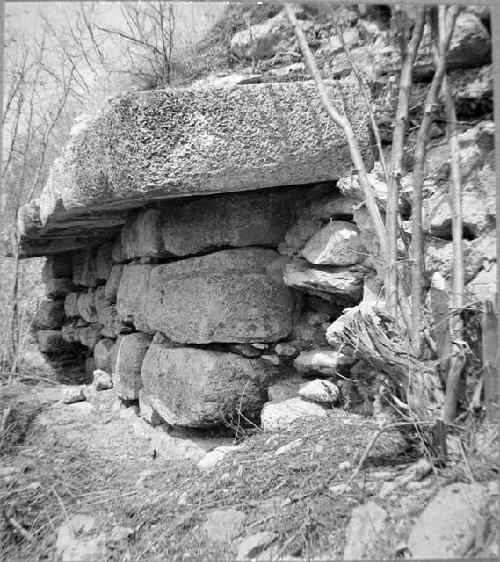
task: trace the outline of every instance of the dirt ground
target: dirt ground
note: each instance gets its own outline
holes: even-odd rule
[[[388,528],[373,546],[373,558],[392,558],[403,553],[411,526],[430,498],[446,483],[473,478],[478,481],[497,480],[497,475],[490,459],[474,457],[465,465],[461,461],[438,468],[414,490],[398,489],[381,496],[384,480],[395,478],[422,453],[420,448],[395,431],[382,434],[351,489],[341,494],[335,493],[335,486],[348,480],[377,428],[371,419],[333,409],[325,419],[296,423],[287,431],[277,433],[249,432],[241,450],[230,453],[213,470],[201,471],[193,461],[169,461],[155,454],[151,446],[151,429],[132,409],[119,405],[112,390],[97,393],[88,390],[89,401],[68,405],[61,402],[64,387],[47,382],[34,385],[12,383],[1,387],[2,410],[9,413],[8,432],[4,431],[0,462],[7,475],[0,478],[0,503],[2,511],[0,530],[2,560],[57,560],[55,544],[60,526],[75,514],[88,513],[99,523],[94,533],[107,536],[105,560],[234,560],[240,542],[245,537],[262,531],[273,532],[275,538],[267,559],[342,559],[346,529],[353,508],[373,498],[389,513]],[[229,540],[216,540],[203,528],[207,517],[215,511],[230,508],[240,511],[245,522]],[[113,540],[117,529],[128,530],[119,540]],[[291,447],[280,454],[277,449],[286,445]]]

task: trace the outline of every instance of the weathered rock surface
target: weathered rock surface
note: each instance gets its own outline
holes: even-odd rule
[[[45,300],[40,303],[38,310],[34,319],[34,325],[40,328],[48,329],[59,328],[62,326],[65,318],[65,312],[64,301],[59,301]]]
[[[311,205],[311,213],[313,217],[322,220],[327,220],[331,219],[338,220],[352,220],[353,210],[361,203],[353,197],[347,197],[341,194],[337,191],[334,191],[330,194],[328,194],[319,199],[312,202]]]
[[[149,402],[149,399],[145,390],[143,386],[139,390],[139,408],[141,417],[151,425],[155,426],[160,425],[163,421],[160,415],[152,407]]]
[[[47,299],[53,299],[62,298],[75,289],[74,283],[71,279],[67,278],[63,278],[59,279],[49,279],[46,283],[45,290]]]
[[[126,324],[133,324],[139,330],[149,333],[154,333],[155,330],[151,327],[146,318],[144,312],[148,296],[149,280],[152,269],[158,266],[154,266],[147,264],[132,264],[123,266],[116,299],[116,308],[119,320]]]
[[[161,223],[163,246],[167,252],[177,256],[185,256],[214,248],[253,246],[276,246],[282,240],[291,218],[293,190],[264,190],[259,192],[240,194],[229,194],[194,200],[183,200],[169,206],[162,212]]]
[[[279,246],[278,249],[281,254],[291,257],[299,252],[311,237],[315,235],[322,227],[322,223],[317,219],[301,216],[297,220],[286,233],[284,240]]]
[[[273,56],[281,38],[281,31],[286,22],[282,12],[276,16],[260,24],[253,25],[245,29],[234,34],[231,40],[231,51],[237,57],[243,59],[260,59],[269,58]]]
[[[190,427],[208,427],[220,424],[227,418],[235,415],[240,405],[243,413],[248,417],[256,417],[267,397],[267,386],[274,370],[260,359],[246,359],[234,354],[190,348],[171,348],[161,344],[152,344],[147,353],[143,363],[141,375],[150,404],[168,424]]]
[[[98,392],[111,389],[113,386],[111,375],[109,373],[99,369],[93,370],[93,385],[96,391]]]
[[[269,387],[268,390],[269,401],[277,403],[286,401],[291,398],[296,398],[301,387],[305,385],[309,380],[299,375],[293,375],[286,378],[278,380]]]
[[[113,385],[116,392],[120,398],[127,400],[137,400],[139,397],[139,391],[142,385],[141,376],[141,367],[152,338],[146,334],[138,332],[118,337],[112,351],[112,369]]]
[[[168,90],[142,92],[112,100],[97,117],[90,119],[75,132],[62,157],[56,162],[39,200],[30,203],[21,213],[21,251],[24,256],[47,254],[78,248],[96,246],[112,238],[125,220],[124,211],[144,207],[145,202],[190,195],[252,190],[275,186],[294,185],[334,180],[350,171],[349,153],[345,139],[339,128],[332,125],[317,96],[313,82],[294,82],[283,84],[258,84],[235,88]],[[339,96],[339,88],[346,93],[344,105],[354,127],[368,166],[373,162],[372,142],[362,96],[353,95],[358,89],[356,81],[346,80],[334,85],[327,81],[327,86],[335,101]],[[323,137],[328,123],[330,135]]]
[[[275,431],[286,430],[292,423],[301,418],[318,417],[326,417],[326,411],[324,407],[316,403],[306,401],[299,397],[295,397],[279,403],[269,402],[265,403],[261,415],[261,420],[263,431]]]
[[[495,303],[496,301],[497,285],[497,264],[493,263],[489,269],[482,269],[473,280],[466,285],[466,290],[467,302],[482,302],[489,300]]]
[[[150,332],[158,329],[174,342],[200,344],[214,342],[272,342],[286,337],[292,329],[292,315],[294,307],[294,297],[281,280],[281,266],[276,252],[261,247],[222,251],[201,257],[188,259],[170,264],[150,266],[125,266],[118,295],[118,310],[120,317],[125,309],[123,302],[132,304],[126,309],[132,312],[136,328]],[[123,281],[128,279],[128,268],[137,268],[136,281],[128,285]],[[142,288],[147,284],[147,288],[143,293]]]
[[[110,273],[105,285],[105,300],[107,304],[115,304],[117,299],[117,295],[123,269],[123,265],[113,265],[111,269]]]
[[[470,484],[462,483],[454,483],[441,490],[425,509],[416,522],[409,536],[408,545],[413,558],[423,559],[432,558],[462,558],[473,544],[474,536],[474,527],[480,516],[480,511],[488,499],[487,487],[477,483]]]
[[[69,318],[74,318],[79,317],[80,313],[78,309],[78,303],[79,293],[70,293],[66,295],[64,303],[64,309],[65,315]]]
[[[239,544],[236,557],[237,560],[253,560],[275,541],[279,535],[272,532],[264,531],[245,537]]]
[[[318,266],[314,267],[308,266],[306,261],[297,261],[285,265],[283,278],[286,285],[298,289],[314,294],[319,294],[326,293],[332,296],[336,302],[348,304],[359,301],[362,295],[364,273],[361,269],[345,268],[329,266]]]
[[[90,291],[86,293],[81,293],[78,297],[77,304],[77,308],[80,316],[86,321],[90,323],[98,322],[98,317],[95,300],[95,291]]]
[[[341,266],[352,265],[363,262],[366,256],[367,251],[361,242],[358,228],[352,223],[345,221],[331,221],[308,241],[301,253],[311,264],[318,265],[326,265]]]
[[[73,282],[77,285],[81,285],[89,287],[95,287],[98,283],[98,278],[96,264],[95,252],[90,250],[84,250],[86,251],[76,252],[73,255]]]
[[[61,330],[50,329],[52,330],[40,330],[36,332],[36,337],[40,350],[45,353],[52,354],[63,353],[73,348],[63,339]]]
[[[375,541],[385,528],[388,517],[387,512],[372,500],[353,509],[350,521],[346,531],[346,544],[344,550],[344,560],[359,560],[368,558]]]
[[[96,253],[96,269],[97,279],[100,281],[104,281],[108,280],[113,264],[112,254],[113,244],[109,242],[98,247]]]

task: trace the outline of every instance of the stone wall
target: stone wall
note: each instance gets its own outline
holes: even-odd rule
[[[191,427],[215,427],[240,414],[255,420],[268,397],[267,388],[278,379],[291,373],[294,358],[303,352],[326,345],[325,328],[347,305],[357,304],[362,294],[366,252],[348,210],[349,200],[336,191],[334,182],[301,187],[272,189],[179,200],[130,213],[118,236],[96,247],[49,256],[43,271],[48,299],[42,303],[35,323],[40,349],[52,359],[79,355],[89,378],[94,368],[111,373],[116,394],[126,402],[140,400],[142,407],[159,415],[169,424]],[[333,189],[342,220],[330,220],[332,214],[323,210],[323,217],[308,217],[311,208],[316,208]],[[309,366],[302,361],[300,371],[308,373]]]

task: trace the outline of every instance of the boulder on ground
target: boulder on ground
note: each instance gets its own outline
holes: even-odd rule
[[[300,374],[320,374],[328,376],[335,376],[338,371],[342,372],[348,367],[354,364],[355,361],[352,355],[337,351],[331,348],[317,348],[310,351],[303,351],[294,359],[294,366]]]
[[[216,426],[236,416],[240,407],[243,414],[247,417],[256,418],[267,397],[267,387],[275,369],[267,363],[259,359],[246,359],[234,354],[190,348],[172,348],[159,344],[152,344],[147,352],[142,368],[141,376],[150,404],[168,424],[190,427],[205,427]]]
[[[301,255],[308,260],[309,263],[316,265],[324,265],[343,266],[361,263],[365,260],[367,251],[361,241],[358,228],[352,223],[345,221],[331,221],[311,238],[302,250]]]
[[[363,288],[363,280],[365,273],[362,269],[327,266],[321,266],[311,267],[304,261],[298,261],[285,265],[283,280],[287,286],[314,294],[326,293],[332,296],[336,302],[344,304],[350,304],[357,303],[361,299]]]
[[[219,541],[226,542],[230,541],[239,534],[243,527],[246,517],[244,513],[233,508],[211,511],[207,516],[207,518],[200,529],[206,534],[211,541]]]
[[[463,558],[473,543],[475,535],[475,527],[481,516],[481,510],[488,499],[488,487],[478,483],[454,483],[440,490],[424,510],[415,523],[408,539],[408,545],[413,558],[423,559],[456,558]]]
[[[179,256],[185,256],[216,248],[256,246],[277,246],[283,238],[290,221],[293,199],[291,190],[278,190],[274,189],[245,193],[227,194],[200,199],[181,200],[169,205],[162,211],[161,228],[164,248],[170,253]]]
[[[151,342],[151,336],[140,332],[119,336],[112,350],[112,369],[113,385],[115,390],[119,397],[125,400],[137,400],[139,397],[139,391],[142,385],[141,376],[141,367],[148,348]]]
[[[39,307],[34,319],[33,324],[37,327],[47,329],[61,328],[65,318],[64,301],[45,300],[40,303]]]
[[[123,301],[131,304],[126,308],[133,314],[135,326],[139,317],[151,329],[160,331],[175,342],[193,344],[216,342],[238,343],[271,342],[284,338],[290,333],[295,302],[292,294],[282,281],[281,268],[277,252],[257,247],[217,252],[206,256],[188,259],[169,264],[152,266],[147,272],[138,271],[138,282],[126,286],[123,279],[127,279],[127,269],[134,266],[125,267],[118,295],[118,311],[124,311]],[[145,295],[138,294],[147,282],[147,274],[150,270],[149,284]]]
[[[272,402],[265,403],[261,414],[261,420],[263,431],[282,431],[288,429],[297,419],[305,419],[313,417],[325,417],[327,414],[325,408],[319,404],[306,401],[299,397],[295,397],[278,403]]]

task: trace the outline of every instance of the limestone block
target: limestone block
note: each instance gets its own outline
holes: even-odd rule
[[[309,351],[302,351],[298,357],[294,360],[294,366],[300,374],[312,374],[317,373],[329,376],[334,376],[339,370],[341,372],[354,363],[353,357],[331,348],[319,348]]]
[[[59,301],[45,300],[40,303],[34,321],[34,325],[40,328],[48,329],[59,328],[62,326],[65,316],[64,305],[64,301]]]
[[[72,259],[70,253],[64,253],[60,254],[55,254],[47,257],[46,261],[42,269],[41,275],[42,277],[42,281],[46,283],[50,279],[70,278],[72,275]]]
[[[363,270],[359,269],[328,266],[321,266],[311,267],[304,261],[296,261],[285,266],[284,274],[283,278],[286,285],[304,291],[311,292],[312,294],[321,293],[327,293],[332,295],[338,303],[347,303],[359,302],[362,295],[363,287],[363,279],[365,274]]]
[[[90,323],[98,322],[98,318],[95,299],[95,291],[90,291],[86,293],[82,293],[78,296],[77,305],[78,311],[80,316],[86,321]]]
[[[219,425],[227,418],[235,416],[240,405],[244,416],[255,418],[267,397],[267,385],[275,370],[271,365],[259,359],[246,359],[234,354],[191,348],[173,348],[160,344],[152,344],[147,352],[142,368],[142,380],[151,405],[168,424],[192,427],[207,427]]]
[[[122,250],[127,259],[149,256],[154,257],[165,255],[161,233],[161,212],[156,209],[147,209],[131,217],[122,228],[121,235]]]
[[[113,244],[109,242],[99,246],[96,253],[96,272],[98,280],[105,281],[109,278],[113,264],[112,255]]]
[[[261,415],[261,420],[263,431],[280,431],[288,429],[297,419],[306,419],[312,417],[323,417],[327,416],[325,408],[321,405],[313,402],[306,401],[299,397],[291,398],[283,402],[269,402],[265,403]]]
[[[277,260],[278,254],[272,250],[259,248],[242,249],[222,251],[201,257],[188,259],[165,265],[149,266],[150,274],[147,294],[142,295],[142,289],[147,283],[147,269],[138,271],[138,281],[125,287],[126,271],[125,267],[118,295],[118,309],[120,316],[124,310],[132,312],[135,324],[144,317],[150,327],[163,333],[175,342],[200,344],[213,342],[242,343],[278,341],[291,332],[294,297],[281,280],[281,263]],[[123,302],[133,304],[128,307],[123,306]]]
[[[63,353],[72,349],[71,345],[62,339],[62,330],[51,330],[41,330],[37,331],[36,336],[39,347],[41,351],[48,354]]]
[[[98,279],[96,265],[95,252],[90,250],[85,250],[73,253],[73,280],[76,285],[81,285],[89,287],[95,287],[98,283]]]
[[[142,386],[141,375],[141,368],[143,360],[152,338],[146,334],[137,332],[119,337],[112,350],[112,367],[113,385],[119,397],[126,400],[137,400],[139,397],[139,390]]]
[[[96,368],[108,373],[112,373],[112,349],[115,342],[109,338],[104,338],[97,342],[94,348],[94,357],[96,364]]]
[[[330,265],[339,266],[352,265],[363,262],[367,252],[361,241],[358,228],[352,223],[345,221],[331,221],[308,241],[301,253],[310,263],[317,265]]]
[[[153,299],[149,291],[149,281],[152,270],[157,266],[146,264],[131,264],[129,265],[124,265],[119,284],[116,301],[116,308],[119,320],[125,324],[133,324],[137,330],[152,334],[156,331],[150,324],[149,319],[146,315],[145,310],[147,301]],[[151,303],[152,306],[159,306],[160,302]]]
[[[292,199],[288,191],[278,190],[263,190],[245,194],[228,194],[193,200],[189,199],[171,204],[163,210],[161,221],[164,248],[170,253],[179,256],[186,256],[213,248],[230,247],[241,247],[254,245],[265,246],[276,246],[283,238],[290,220]]]
[[[105,298],[107,304],[116,304],[117,294],[121,278],[123,269],[123,265],[113,265],[110,272],[109,276],[105,285]]]
[[[66,295],[64,302],[64,311],[66,316],[70,318],[74,318],[80,316],[80,313],[78,309],[78,299],[81,294],[72,292]]]
[[[67,278],[63,278],[59,279],[49,279],[46,283],[45,289],[47,299],[55,299],[65,297],[69,293],[75,289],[74,283],[71,279]]]

